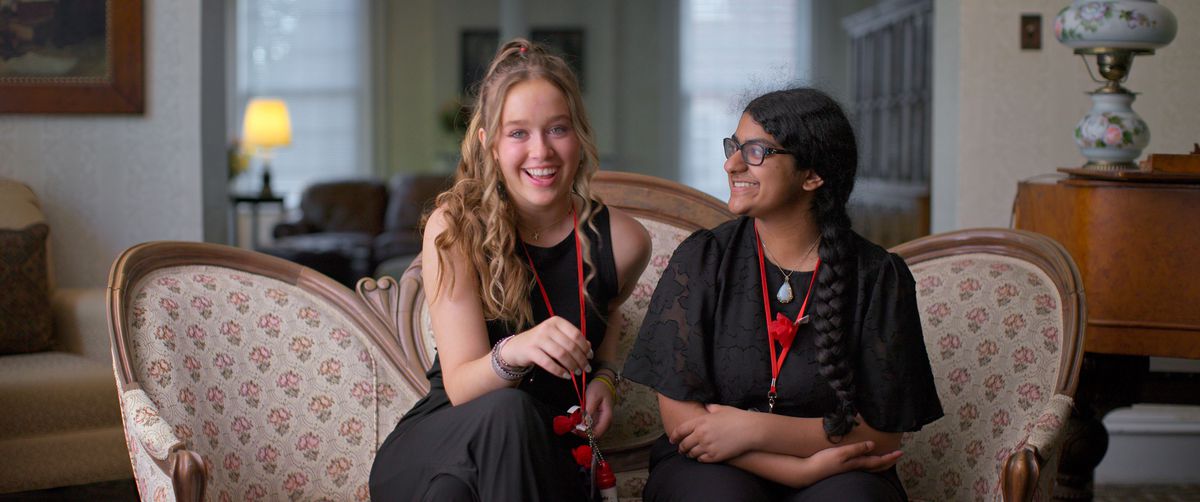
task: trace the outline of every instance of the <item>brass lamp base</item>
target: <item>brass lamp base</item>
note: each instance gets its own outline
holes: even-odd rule
[[[1082,169],[1101,171],[1113,171],[1136,170],[1138,169],[1137,165],[1133,162],[1117,162],[1095,161],[1089,161],[1082,166]]]
[[[270,199],[275,197],[270,185],[271,177],[269,164],[264,162],[262,174],[262,186],[259,197],[263,199]]]

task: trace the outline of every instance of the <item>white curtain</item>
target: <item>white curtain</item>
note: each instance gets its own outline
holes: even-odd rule
[[[371,175],[371,118],[369,0],[240,0],[237,7],[238,25],[236,87],[237,96],[236,127],[239,134],[245,105],[251,97],[266,96],[281,98],[286,102],[292,119],[292,145],[277,149],[272,156],[272,185],[277,193],[286,194],[290,207],[295,205],[302,190],[317,180]],[[257,161],[256,169],[239,181],[238,189],[251,192],[259,187]]]
[[[809,74],[810,0],[681,0],[681,82],[682,92],[681,123],[681,176],[684,183],[727,201],[729,190],[723,168],[724,156],[720,140],[734,133],[743,106],[754,96],[795,82]]]

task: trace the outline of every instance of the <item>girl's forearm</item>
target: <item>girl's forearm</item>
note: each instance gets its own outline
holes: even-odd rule
[[[452,369],[446,367],[443,371],[443,379],[447,395],[453,405],[460,405],[499,389],[515,387],[518,381],[508,381],[500,378],[492,367],[491,355],[490,352],[483,357],[465,362]]]
[[[768,480],[794,488],[801,488],[812,484],[820,479],[816,479],[809,459],[773,453],[755,451],[740,455],[726,462],[728,464],[746,471]]]
[[[871,427],[860,417],[856,426],[835,445],[825,435],[822,418],[805,418],[763,413],[755,415],[754,430],[758,432],[754,446],[755,450],[799,457],[808,457],[820,451],[834,446],[864,441],[873,441],[876,446],[872,453],[878,455],[898,449],[901,434],[882,432]]]

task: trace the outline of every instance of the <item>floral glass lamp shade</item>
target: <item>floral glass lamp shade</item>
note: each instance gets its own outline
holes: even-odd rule
[[[267,98],[252,98],[246,107],[243,124],[243,143],[247,148],[251,148],[262,156],[263,162],[261,198],[274,198],[270,185],[270,153],[271,149],[291,144],[291,127],[290,118],[287,107],[283,100]]]
[[[1074,131],[1075,142],[1086,159],[1085,169],[1104,170],[1121,170],[1136,169],[1135,161],[1150,141],[1149,126],[1130,108],[1137,95],[1120,85],[1128,78],[1134,55],[1150,55],[1173,40],[1177,31],[1177,19],[1167,8],[1152,0],[1076,0],[1060,12],[1055,19],[1055,33],[1059,42],[1071,48],[1087,62],[1087,56],[1096,56],[1098,70],[1103,80],[1091,78],[1103,86],[1090,93],[1093,103],[1091,110],[1077,124]]]

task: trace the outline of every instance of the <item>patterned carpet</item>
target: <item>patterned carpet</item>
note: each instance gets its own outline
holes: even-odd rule
[[[0,494],[0,502],[61,502],[85,500],[94,501],[137,502],[136,487],[132,481],[115,481],[109,482],[39,491],[8,494]],[[1200,484],[1188,485],[1101,485],[1097,487],[1095,502],[1200,502]]]

